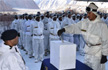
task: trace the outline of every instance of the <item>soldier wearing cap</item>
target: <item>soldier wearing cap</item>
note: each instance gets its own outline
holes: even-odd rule
[[[32,43],[31,30],[32,18],[31,14],[30,16],[29,14],[28,19],[25,23],[25,37],[26,35],[25,40],[25,49],[27,54],[28,52],[29,58],[31,58],[33,57],[33,52]]]
[[[24,21],[23,20],[23,15],[20,15],[19,19],[18,28],[18,32],[20,33],[19,44],[18,44],[21,49],[23,48],[23,40],[22,42],[23,38],[23,30],[22,32],[23,27],[22,29]]]
[[[36,21],[33,21],[35,22],[31,25],[32,29],[31,27],[31,32],[32,36],[31,34],[32,38],[32,43],[34,55],[35,59],[35,63],[40,62],[38,61],[43,61],[44,51],[44,34],[43,36],[44,25],[42,21],[40,21],[40,17],[36,17]]]
[[[18,47],[17,48],[19,34],[16,30],[12,29],[8,30],[7,30],[2,33],[1,38],[3,40],[1,44],[0,45],[0,66],[1,70],[28,70],[26,66],[25,67],[25,62],[21,55],[20,54]]]
[[[13,17],[16,18],[12,21],[11,28],[12,29],[18,30],[18,23],[19,25],[18,16],[16,15]]]
[[[60,24],[57,20],[57,17],[55,16],[52,21],[52,22],[49,23],[49,30],[50,32],[49,41],[55,40],[59,40],[59,37],[57,36],[57,32],[61,27],[60,28]],[[50,52],[50,47],[48,49]]]
[[[22,44],[23,42],[24,52],[25,50],[27,54],[26,45],[26,24],[28,21],[28,17],[26,16],[29,16],[24,14],[24,18],[23,29],[22,28],[23,32],[23,40]]]
[[[49,19],[50,15],[49,17],[49,13],[48,11],[45,15],[44,20],[43,18],[44,30],[44,41],[45,49],[44,47],[45,51],[45,55],[47,56],[46,50],[48,50],[49,44],[49,32],[48,27],[49,27],[48,23],[52,21],[49,21],[50,17]]]
[[[97,11],[98,7],[93,3],[90,3],[88,7],[86,8],[88,19],[84,19],[84,20],[79,22],[75,24],[73,24],[69,26],[65,27],[62,29],[58,31],[58,35],[60,36],[63,32],[75,34],[82,34],[84,39],[86,43],[84,50],[85,54],[85,64],[92,68],[94,70],[105,70],[105,63],[107,60],[106,56],[108,55],[108,29],[106,24],[102,21],[100,17],[97,13]]]
[[[71,15],[72,14],[69,14],[67,20],[68,25],[70,25],[75,23],[72,18]],[[74,41],[73,34],[69,34],[68,37],[69,37],[68,41],[72,43],[74,43]]]
[[[80,14],[77,14],[76,17],[76,21],[75,19],[76,23],[80,21],[79,18],[80,18]]]

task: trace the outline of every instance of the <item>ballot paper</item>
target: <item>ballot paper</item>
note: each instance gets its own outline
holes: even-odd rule
[[[62,43],[64,43],[64,41],[62,37],[60,36]]]
[[[59,70],[70,69],[74,69],[76,66],[76,45],[65,41],[64,44],[62,41],[58,40],[56,41],[51,41],[50,50],[50,63],[54,66]]]

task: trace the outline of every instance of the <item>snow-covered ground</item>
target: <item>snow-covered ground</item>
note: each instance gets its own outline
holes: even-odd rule
[[[24,51],[20,49],[21,54],[23,57],[25,61],[27,66],[28,66],[29,70],[40,70],[42,62],[35,63],[34,60],[36,59],[32,58],[30,59],[28,55],[25,54],[25,51]],[[77,60],[82,61],[80,62],[84,63],[84,56],[81,56],[79,53],[78,51],[76,55],[78,56],[76,56]],[[45,55],[44,59],[50,58],[50,55],[46,56]],[[106,64],[106,69],[104,70],[108,70],[108,61]],[[1,39],[0,42],[1,44]],[[108,60],[108,57],[107,58]]]
[[[31,58],[31,60],[28,56],[28,54],[27,56],[23,50],[20,50],[22,55],[26,62],[26,64],[29,68],[31,70],[40,70],[41,66],[41,64],[42,62],[35,63],[34,60],[34,58]],[[84,56],[82,56],[78,53],[80,52],[77,52],[77,57],[76,57],[79,61],[84,62]],[[108,70],[108,61],[106,64],[106,69],[104,70]],[[50,55],[49,55],[45,57],[43,57],[45,58],[43,59],[50,58]]]
[[[26,65],[29,69],[30,70],[40,70],[41,66],[42,61],[41,63],[41,61],[37,63],[33,62],[36,60],[33,58],[29,58],[29,56],[25,54],[25,51],[21,50],[20,49],[21,54],[23,57],[26,63]],[[43,58],[46,59],[50,57],[49,55],[45,57]]]

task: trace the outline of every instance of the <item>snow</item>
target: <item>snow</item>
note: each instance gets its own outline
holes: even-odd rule
[[[30,59],[28,55],[26,55],[24,51],[21,50],[22,55],[26,63],[27,67],[31,70],[40,70],[40,67],[42,62],[34,63],[34,58],[32,58]]]
[[[29,69],[30,70],[40,70],[42,62],[41,61],[37,63],[33,62],[36,60],[33,58],[29,58],[29,56],[24,53],[26,52],[20,49],[21,54],[23,57],[25,61],[27,66]],[[45,57],[43,58],[46,59],[50,57],[49,55]]]
[[[25,13],[29,13],[34,14],[30,12],[35,12],[39,10],[39,8],[37,4],[32,0],[0,0],[0,12],[3,12],[1,11],[6,12],[11,11],[16,12],[21,14]]]
[[[96,3],[97,6],[99,7],[99,10],[103,12],[102,10],[107,10],[107,11],[104,12],[107,12],[108,10],[107,10],[108,9],[108,5],[107,4],[108,4],[108,2],[99,2],[97,1],[97,2],[95,0],[93,1],[90,0],[90,1],[84,1],[84,0],[83,1],[82,0],[81,1],[79,0],[78,2],[77,0],[34,0],[38,5],[41,10],[47,10],[47,11],[61,11],[72,8],[71,9],[74,9],[76,11],[80,13],[85,13],[86,11],[85,11],[85,8],[88,4],[92,2]],[[106,8],[107,8],[107,9]]]
[[[54,10],[58,8],[62,7],[69,3],[71,0],[42,0],[38,5],[41,9],[46,10],[46,9],[49,10],[47,9]]]
[[[19,8],[32,9],[39,9],[39,8],[33,0],[3,0],[7,5],[12,7],[13,8]]]
[[[28,57],[29,56],[25,54],[25,51],[21,50],[20,50],[23,57],[26,62],[26,64],[29,68],[31,70],[40,70],[41,66],[41,64],[42,62],[35,63],[34,60],[36,59],[32,58],[31,59]],[[76,55],[77,60],[82,61],[80,62],[84,63],[84,56],[82,56],[78,53],[80,52],[77,52],[77,57]],[[50,55],[46,56],[45,55],[44,59],[50,58]],[[108,61],[106,64],[106,69],[104,70],[108,70]]]
[[[32,0],[36,2],[36,4],[38,4],[42,1],[40,0]]]
[[[14,11],[11,7],[7,5],[2,1],[0,1],[0,11]]]

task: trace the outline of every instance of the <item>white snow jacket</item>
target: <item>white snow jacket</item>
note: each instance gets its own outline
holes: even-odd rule
[[[66,34],[67,33],[78,34],[82,34],[84,38],[84,39],[87,44],[85,47],[85,53],[96,56],[100,58],[101,58],[101,55],[108,55],[108,29],[106,24],[102,21],[101,20],[99,16],[93,21],[91,21],[87,19],[83,19],[85,20],[79,22],[75,24],[71,24],[70,26],[65,27]]]
[[[1,42],[0,45],[0,70],[27,70],[29,69],[25,66],[24,61],[23,61],[19,51],[17,47],[18,46],[13,46],[11,50],[9,46],[4,44],[4,42]],[[15,47],[16,47],[18,52],[16,52]]]

